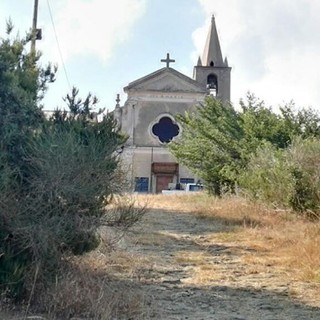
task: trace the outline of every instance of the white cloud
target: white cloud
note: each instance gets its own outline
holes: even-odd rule
[[[318,15],[320,4],[319,0],[302,0],[298,1],[286,0],[271,0],[267,1],[259,0],[198,0],[207,17],[205,26],[195,31],[193,35],[194,42],[198,52],[203,51],[203,45],[212,13],[215,14],[223,54],[227,56],[232,69],[232,86],[231,90],[233,102],[237,103],[239,99],[244,97],[249,90],[268,103],[275,106],[294,100],[298,106],[311,106],[320,108],[320,97],[318,91],[320,84],[320,66],[318,62],[320,54],[320,22]]]
[[[114,1],[98,0],[61,0],[55,2],[51,1],[51,7],[56,30],[62,54],[66,61],[77,56],[93,56],[97,58],[105,64],[110,59],[115,48],[120,44],[131,38],[131,29],[136,21],[143,16],[145,10],[146,0],[118,0]],[[39,47],[44,52],[51,52],[45,56],[50,61],[55,61],[60,60],[57,44],[52,42],[55,37],[51,23],[46,19],[43,23],[45,31],[44,38]],[[47,4],[43,3],[43,10],[47,10]],[[50,44],[47,39],[52,39]]]
[[[291,51],[291,54],[285,57],[278,55],[270,55],[265,62],[267,66],[267,72],[263,78],[255,83],[252,83],[252,91],[256,92],[256,96],[266,97],[270,104],[276,107],[279,104],[283,104],[293,99],[297,106],[309,106],[320,107],[320,104],[315,104],[315,102],[320,101],[319,84],[320,86],[320,69],[319,65],[312,65],[319,58],[319,53]],[[299,61],[304,62],[301,66]]]

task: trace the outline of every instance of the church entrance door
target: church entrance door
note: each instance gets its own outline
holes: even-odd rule
[[[156,193],[161,193],[162,190],[168,189],[168,184],[173,182],[173,175],[168,175],[168,174],[166,175],[157,175],[156,178]]]
[[[152,164],[152,173],[155,175],[156,179],[156,193],[161,193],[162,190],[168,189],[168,184],[173,182],[175,175],[176,177],[179,171],[179,167],[178,163],[170,162],[155,162],[153,163]]]

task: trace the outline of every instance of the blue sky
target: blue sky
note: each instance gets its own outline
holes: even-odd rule
[[[45,109],[51,110],[57,107],[64,107],[63,96],[70,92],[69,85],[78,87],[83,97],[90,91],[100,99],[99,106],[112,110],[115,104],[116,93],[120,93],[121,103],[125,102],[126,96],[123,91],[123,87],[135,80],[163,67],[160,59],[165,58],[167,51],[176,61],[172,67],[188,76],[192,76],[193,67],[202,52],[212,13],[215,14],[223,55],[227,57],[232,70],[231,100],[236,106],[249,90],[273,108],[293,100],[299,108],[309,106],[320,110],[320,20],[318,16],[320,9],[320,0],[126,0],[39,0],[38,27],[43,29],[43,40],[37,42],[37,47],[43,54],[41,63],[45,64],[50,61],[59,65],[56,83],[51,85],[44,101]],[[10,17],[22,37],[31,27],[34,0],[1,0],[0,9],[2,20],[0,24],[0,36],[4,36],[5,21]],[[61,53],[60,55],[50,15],[50,7]],[[61,55],[66,69],[67,79],[64,71]]]

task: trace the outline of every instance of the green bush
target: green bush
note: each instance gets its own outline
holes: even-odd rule
[[[65,253],[81,254],[95,248],[99,243],[98,229],[104,216],[107,196],[118,191],[116,177],[118,163],[117,148],[125,141],[125,137],[118,133],[116,123],[111,116],[107,116],[100,122],[95,122],[91,120],[90,114],[72,115],[57,111],[53,118],[43,124],[26,145],[23,170],[28,172],[26,183],[14,193],[10,188],[0,196],[0,213],[2,220],[7,223],[1,226],[3,236],[12,235],[11,241],[1,248],[6,259],[11,252],[15,258],[10,273],[17,277],[16,269],[25,270],[21,272],[21,282],[25,273],[35,266],[40,267],[39,276],[53,270]],[[8,283],[7,279],[0,279],[1,283]],[[0,258],[0,268],[5,260]]]
[[[291,163],[287,161],[286,156],[283,151],[277,149],[269,143],[265,143],[264,147],[258,148],[255,155],[252,155],[246,168],[240,176],[240,184],[244,191],[254,198],[273,204],[276,207],[288,207],[291,198],[294,191],[294,182],[292,178],[292,174]]]
[[[55,278],[61,262],[73,254],[81,254],[96,248],[100,241],[98,230],[101,225],[105,223],[106,206],[113,193],[120,193],[125,176],[121,175],[117,150],[127,138],[119,132],[117,124],[111,115],[104,116],[101,121],[96,122],[96,113],[92,112],[98,100],[89,94],[84,100],[78,98],[78,90],[74,89],[65,99],[71,112],[56,111],[51,119],[47,120],[38,106],[46,90],[47,84],[54,79],[54,71],[50,65],[44,69],[37,66],[39,56],[30,55],[25,49],[26,41],[11,38],[12,25],[8,23],[8,39],[1,39],[0,44],[0,290],[8,296],[19,299],[30,289],[35,281],[44,285]]]
[[[250,159],[247,169],[242,175],[240,180],[242,188],[253,197],[270,203],[277,207],[289,208],[297,212],[301,212],[313,218],[319,217],[320,211],[320,140],[317,138],[311,138],[305,139],[299,138],[295,138],[292,144],[286,150],[279,150],[269,145],[258,149],[256,154]]]
[[[294,210],[302,212],[307,212],[310,217],[319,217],[320,213],[320,157],[319,159],[320,151],[320,140],[317,138],[309,138],[307,139],[296,139],[288,150],[287,155],[288,159],[291,159],[292,165],[292,175],[294,183],[294,192],[291,198],[290,203]]]

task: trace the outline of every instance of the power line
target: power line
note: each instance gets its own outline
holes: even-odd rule
[[[50,5],[49,0],[47,0],[47,3],[50,16],[54,32],[56,40],[59,53],[63,68],[66,79],[70,90],[71,90],[71,87],[67,72],[64,61],[62,53],[59,42],[55,26],[53,18],[52,11]]]

